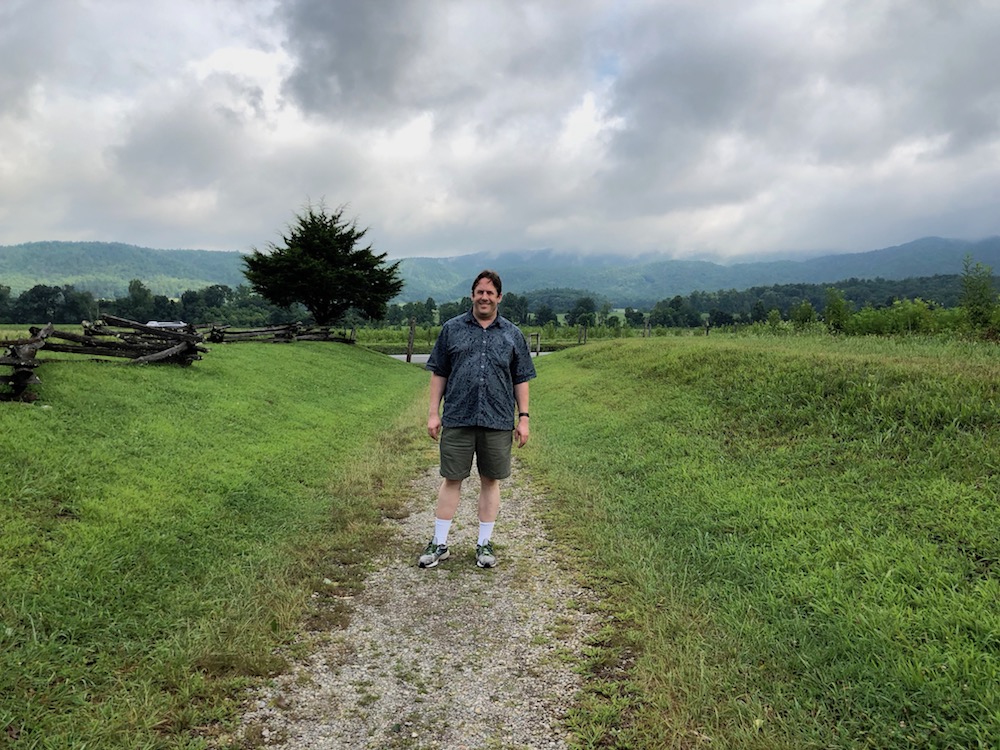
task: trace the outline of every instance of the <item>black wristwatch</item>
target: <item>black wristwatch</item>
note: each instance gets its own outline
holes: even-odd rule
[[[529,417],[530,419],[530,416],[528,412],[519,412],[518,415],[519,419],[521,417]]]

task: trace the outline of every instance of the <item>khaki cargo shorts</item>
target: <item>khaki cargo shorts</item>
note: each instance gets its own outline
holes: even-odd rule
[[[496,430],[477,427],[443,427],[440,439],[440,475],[448,480],[463,480],[470,476],[474,455],[479,476],[493,479],[504,479],[510,476],[513,435],[513,430]]]

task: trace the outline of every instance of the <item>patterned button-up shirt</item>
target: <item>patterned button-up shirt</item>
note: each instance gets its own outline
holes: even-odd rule
[[[513,430],[516,405],[513,386],[537,377],[525,337],[514,324],[499,315],[485,330],[470,311],[445,322],[425,368],[446,379],[442,425],[446,427],[481,427],[500,430]]]

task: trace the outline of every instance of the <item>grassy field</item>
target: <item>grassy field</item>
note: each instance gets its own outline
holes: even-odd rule
[[[198,748],[226,729],[242,684],[281,666],[272,654],[275,644],[291,636],[307,616],[313,591],[328,599],[355,588],[372,546],[386,541],[378,525],[383,514],[399,513],[400,486],[428,462],[424,437],[426,377],[419,369],[355,347],[302,342],[289,346],[250,344],[217,346],[192,368],[56,361],[40,367],[39,402],[0,406],[0,748]]]
[[[593,643],[592,680],[573,721],[581,747],[652,748],[994,748],[1000,733],[1000,508],[1000,353],[992,346],[857,339],[730,339],[715,337],[597,343],[541,359],[532,398],[533,445],[525,454],[536,478],[549,487],[555,532],[575,546],[606,606],[609,626]]]
[[[532,443],[518,454],[550,497],[546,518],[594,590],[607,625],[590,643],[588,684],[569,720],[577,748],[990,748],[1000,736],[1000,429],[1000,353],[994,346],[912,340],[713,336],[598,341],[539,359],[532,389]],[[36,404],[0,404],[0,748],[193,748],[224,743],[241,685],[280,668],[272,649],[302,626],[337,627],[336,611],[313,623],[310,601],[356,589],[370,551],[386,540],[378,519],[399,513],[399,487],[436,457],[424,435],[426,372],[357,347],[303,342],[217,346],[190,369],[56,361],[41,367]]]

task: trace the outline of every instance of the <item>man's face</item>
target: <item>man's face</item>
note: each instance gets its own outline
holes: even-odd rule
[[[475,316],[480,320],[490,320],[496,316],[498,306],[502,299],[502,295],[499,295],[492,281],[486,278],[479,280],[472,292],[473,307]]]

